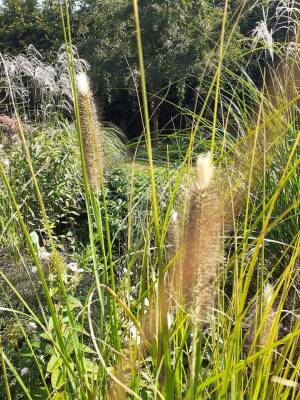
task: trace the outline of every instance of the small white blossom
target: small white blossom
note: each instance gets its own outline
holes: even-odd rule
[[[29,330],[36,330],[37,326],[37,324],[33,322],[29,322],[28,325]]]
[[[36,266],[35,265],[33,266],[32,267],[31,269],[32,273],[36,273],[38,270]]]
[[[82,268],[78,268],[78,264],[75,262],[70,262],[68,265],[68,267],[71,271],[75,273],[79,273],[84,272],[84,269]]]
[[[20,374],[22,376],[24,376],[28,374],[29,370],[29,368],[27,367],[25,367],[21,369]]]
[[[9,159],[6,159],[2,160],[2,163],[7,167],[9,167],[10,163],[10,160]]]
[[[49,261],[51,257],[51,253],[50,253],[43,248],[40,248],[38,252],[38,256],[41,261]]]

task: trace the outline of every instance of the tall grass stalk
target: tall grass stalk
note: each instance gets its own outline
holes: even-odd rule
[[[167,323],[167,311],[166,307],[167,297],[165,292],[163,263],[162,252],[161,231],[159,217],[160,213],[157,198],[155,178],[152,150],[150,124],[145,73],[140,23],[138,7],[138,0],[132,0],[135,20],[136,30],[137,48],[140,70],[141,92],[143,100],[143,109],[144,115],[145,133],[150,171],[151,183],[152,203],[153,221],[156,241],[158,261],[158,283],[157,306],[158,329],[157,332],[158,338],[163,338],[158,343],[157,365],[160,365],[163,359],[165,371],[165,375],[166,399],[172,399],[174,395],[173,381],[171,372],[170,357],[169,339]]]

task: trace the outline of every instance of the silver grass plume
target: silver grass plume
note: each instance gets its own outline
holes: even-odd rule
[[[84,156],[88,182],[91,189],[95,191],[99,188],[100,179],[103,172],[103,159],[101,143],[101,126],[99,121],[95,104],[90,86],[89,78],[86,73],[83,72],[77,75],[77,84],[78,100],[80,116],[81,132],[82,136]]]
[[[3,54],[4,63],[0,63],[0,85],[6,95],[2,105],[4,105],[6,110],[6,114],[10,114],[14,111],[10,99],[9,90],[10,86],[18,103],[22,104],[22,116],[23,120],[32,116],[32,109],[34,103],[34,118],[38,117],[38,121],[46,121],[53,118],[53,112],[62,112],[73,113],[73,98],[72,87],[69,73],[68,54],[72,53],[73,57],[75,74],[85,71],[89,69],[89,64],[84,60],[78,57],[77,49],[73,46],[61,46],[58,51],[55,65],[50,65],[43,60],[43,55],[35,49],[34,45],[30,45],[24,52],[14,56],[7,54]]]

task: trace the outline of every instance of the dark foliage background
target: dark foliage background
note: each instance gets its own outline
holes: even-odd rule
[[[210,79],[216,68],[218,47],[224,5],[224,1],[200,0],[148,0],[139,2],[147,80],[153,133],[187,127],[188,122],[177,116],[183,108],[190,109],[194,107],[196,95],[206,95]],[[142,130],[138,98],[139,86],[134,24],[130,0],[78,0],[69,0],[69,10],[71,19],[73,42],[79,50],[79,54],[90,63],[94,90],[104,119],[118,125],[131,139],[140,134]],[[59,0],[4,0],[0,6],[0,30],[1,40],[0,49],[2,53],[19,54],[32,44],[41,54],[46,62],[54,62],[58,50],[63,41]],[[250,0],[242,13],[242,18],[238,18],[238,26],[226,51],[224,65],[229,67],[231,71],[238,71],[245,66],[259,86],[261,76],[257,61],[258,57],[264,63],[265,53],[252,54],[249,64],[249,50],[251,46],[251,33],[257,24],[263,17],[262,7],[258,6],[251,8]],[[235,22],[240,11],[240,2],[234,0],[229,2],[228,18],[231,20],[225,41],[229,38],[230,28]],[[285,37],[285,31],[281,29],[275,38]],[[268,16],[271,25],[279,22],[274,18]],[[275,2],[272,9],[276,9]]]

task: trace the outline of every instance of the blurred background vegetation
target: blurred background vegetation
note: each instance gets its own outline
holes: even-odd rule
[[[153,134],[159,131],[169,132],[190,127],[189,115],[183,118],[182,109],[193,109],[196,98],[198,109],[202,107],[201,99],[205,97],[212,77],[216,70],[217,62],[218,41],[220,36],[224,1],[210,0],[193,1],[177,0],[141,0],[139,3],[147,82],[151,115],[151,126]],[[97,101],[101,107],[103,119],[112,122],[121,128],[129,138],[134,138],[142,132],[142,124],[137,93],[140,92],[137,54],[131,3],[129,0],[69,0],[69,7],[73,43],[81,56],[91,65],[90,72]],[[51,65],[57,62],[57,53],[64,40],[61,25],[60,6],[57,0],[9,0],[1,2],[0,11],[0,32],[1,38],[0,51],[5,54],[17,55],[27,50],[30,44],[39,52],[43,60]],[[261,78],[260,66],[267,61],[272,62],[272,56],[261,48],[249,56],[252,41],[249,39],[260,20],[267,20],[267,29],[272,33],[276,41],[285,40],[289,29],[285,25],[285,15],[278,15],[278,5],[280,1],[263,1],[249,0],[245,9],[243,0],[230,1],[228,12],[229,26],[236,26],[232,33],[228,32],[225,42],[227,48],[222,65],[232,72],[226,79],[222,79],[222,89],[226,89],[236,81],[233,74],[246,67],[250,77],[259,86]],[[264,11],[264,6],[268,7],[268,16]]]

